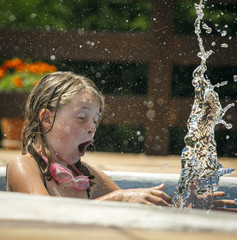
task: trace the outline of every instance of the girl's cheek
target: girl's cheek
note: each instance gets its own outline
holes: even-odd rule
[[[62,130],[67,134],[71,133],[71,127],[67,126],[64,126],[66,127]]]

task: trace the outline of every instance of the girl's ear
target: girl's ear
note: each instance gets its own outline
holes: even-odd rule
[[[51,128],[53,121],[53,116],[52,112],[48,109],[42,109],[39,114],[39,118],[42,125],[45,129],[47,129]]]

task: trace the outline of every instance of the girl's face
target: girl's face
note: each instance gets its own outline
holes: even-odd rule
[[[57,113],[55,121],[53,127],[50,132],[46,134],[46,140],[50,149],[52,158],[52,162],[58,162],[64,165],[71,164],[75,164],[85,153],[86,149],[89,145],[93,143],[93,138],[96,131],[96,124],[99,118],[100,112],[100,103],[93,93],[86,92],[81,92],[73,98],[71,102],[62,107]]]

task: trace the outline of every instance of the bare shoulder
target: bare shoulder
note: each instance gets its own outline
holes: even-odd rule
[[[111,178],[106,175],[103,171],[94,167],[87,165],[88,168],[91,174],[95,176],[95,179],[92,181],[95,182],[95,185],[92,190],[92,198],[94,199],[109,193],[120,189],[118,185],[113,182]]]
[[[9,161],[7,169],[7,175],[10,180],[12,176],[13,177],[19,177],[19,176],[23,177],[31,174],[32,172],[33,174],[38,173],[39,175],[39,170],[38,166],[36,162],[33,158],[28,155],[21,155]]]
[[[27,155],[20,155],[16,157],[15,158],[10,160],[8,164],[8,168],[7,169],[8,173],[19,173],[19,171],[24,171],[28,169],[32,169],[32,168],[36,170],[37,169],[37,165],[36,161],[33,160],[31,156]]]
[[[31,156],[27,155],[21,155],[13,159],[8,163],[7,172],[7,191],[19,192],[35,194],[48,195],[47,191],[44,186],[43,179],[41,175],[41,173],[37,163],[36,162]]]

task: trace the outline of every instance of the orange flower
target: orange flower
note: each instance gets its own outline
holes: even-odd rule
[[[0,78],[4,77],[5,73],[5,70],[1,68],[0,69]]]
[[[24,64],[22,60],[18,58],[10,60],[8,60],[4,61],[3,65],[2,67],[6,70],[9,68],[14,68],[18,67],[23,64]]]
[[[0,68],[4,71],[1,71],[0,76],[10,68],[14,68],[16,71],[17,72],[22,72],[27,71],[34,74],[43,74],[49,72],[54,72],[57,70],[55,66],[54,65],[50,65],[46,63],[42,62],[36,62],[32,64],[29,64],[22,61],[21,59],[17,58],[16,59],[8,60],[4,61],[3,65]]]
[[[22,72],[27,71],[28,67],[29,64],[25,63],[21,63],[23,64],[16,66],[15,70],[16,68],[16,72]]]
[[[52,72],[56,71],[56,67],[54,65],[50,65],[46,63],[42,62],[36,62],[36,63],[28,65],[28,66],[27,70],[32,73],[43,74],[47,72]]]
[[[23,83],[22,79],[18,76],[14,76],[12,79],[13,82],[15,86],[19,88],[23,87]]]

